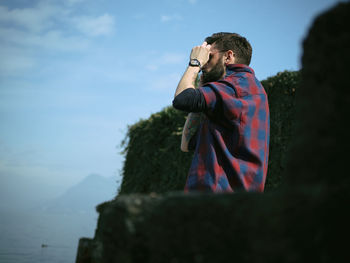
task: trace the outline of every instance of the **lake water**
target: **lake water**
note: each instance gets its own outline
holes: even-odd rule
[[[98,214],[93,211],[91,213],[67,214],[50,214],[43,212],[34,213],[34,212],[27,213],[9,212],[0,211],[0,263],[38,263],[42,262],[49,263],[71,263],[75,262],[77,252],[78,242],[81,237],[93,237],[97,223]],[[42,247],[42,243],[48,246]]]

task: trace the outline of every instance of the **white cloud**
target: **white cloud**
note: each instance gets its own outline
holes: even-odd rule
[[[40,32],[52,26],[54,22],[50,19],[54,16],[60,17],[63,11],[60,7],[51,5],[48,3],[43,2],[39,2],[37,6],[33,8],[24,8],[20,9],[18,8],[11,10],[6,7],[0,6],[0,22],[4,22],[9,23],[11,27],[16,26],[29,31],[34,32]]]
[[[147,17],[146,14],[143,14],[139,13],[137,14],[133,14],[131,17],[136,20],[140,20],[146,18]]]
[[[66,0],[66,3],[69,5],[74,5],[78,3],[80,3],[86,0]]]
[[[33,69],[37,64],[38,58],[45,56],[43,52],[47,51],[70,52],[85,52],[93,43],[93,38],[111,35],[114,31],[115,22],[113,16],[106,14],[85,16],[76,14],[74,5],[85,0],[66,0],[63,6],[54,1],[40,1],[32,7],[18,8],[12,9],[0,4],[0,76],[11,76],[20,75],[28,70]]]
[[[150,64],[152,63],[148,64],[145,66],[146,69],[150,71],[154,71],[158,70],[159,66],[155,64]]]
[[[32,68],[36,65],[36,63],[35,59],[26,52],[17,48],[13,47],[2,47],[0,50],[0,58],[1,56],[0,65],[0,76],[9,76],[16,75],[16,74],[24,72]],[[0,33],[1,35],[1,30]]]
[[[23,48],[42,48],[60,51],[76,51],[82,49],[88,45],[88,40],[78,36],[69,36],[64,34],[64,32],[57,30],[51,30],[44,33],[38,34],[33,34],[29,32],[23,31],[16,29],[10,29],[0,28],[0,34],[3,38],[2,40],[3,44],[0,46],[5,46],[4,43],[17,46]]]
[[[71,20],[75,23],[76,28],[80,31],[89,36],[93,36],[93,37],[97,36],[110,35],[114,30],[115,20],[114,22],[114,17],[108,14],[106,14],[96,17],[89,17],[85,16],[81,17],[76,17]]]
[[[161,59],[162,60],[164,64],[177,64],[182,63],[185,59],[185,54],[181,53],[167,53],[163,55]]]
[[[18,8],[10,10],[9,8],[0,5],[0,28],[5,29],[15,29],[19,32],[21,31],[37,35],[43,34],[47,31],[53,31],[58,32],[57,28],[62,28],[62,35],[72,35],[72,27],[77,29],[81,33],[89,37],[102,36],[110,35],[114,30],[115,22],[114,17],[106,13],[106,14],[94,16],[74,16],[71,8],[65,8],[61,6],[50,4],[51,2],[39,2],[34,8]],[[70,0],[69,3],[76,3],[82,0]]]
[[[177,21],[179,21],[183,20],[182,16],[177,14],[172,14],[174,15],[161,15],[161,22]]]
[[[188,0],[190,4],[196,4],[198,0]]]
[[[186,55],[182,53],[166,53],[164,54],[159,56],[155,55],[153,55],[154,59],[148,59],[146,60],[151,61],[145,66],[147,70],[154,71],[158,70],[161,67],[168,65],[176,65],[185,63],[186,59]]]
[[[170,92],[171,94],[174,92],[177,85],[181,77],[181,74],[176,73],[172,73],[170,74],[164,75],[159,77],[159,78],[152,81],[151,85],[150,90],[158,92]]]

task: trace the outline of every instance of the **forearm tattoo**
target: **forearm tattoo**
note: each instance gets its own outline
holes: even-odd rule
[[[201,113],[193,113],[193,112],[188,115],[186,123],[184,129],[183,133],[185,138],[186,142],[189,142],[192,137],[194,136],[200,125],[201,119],[205,116]],[[195,77],[194,84],[195,88],[198,88],[200,84],[200,78],[198,74],[197,73],[193,76]]]
[[[184,134],[186,141],[189,141],[191,138],[196,132],[199,127],[202,117],[202,113],[190,113],[186,122],[185,131],[184,129]]]

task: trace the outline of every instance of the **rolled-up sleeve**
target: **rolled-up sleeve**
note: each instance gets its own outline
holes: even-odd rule
[[[203,95],[201,91],[197,89],[195,89],[190,88],[183,91],[175,97],[172,103],[173,107],[179,110],[190,112],[201,112],[205,110],[206,106],[205,100]]]

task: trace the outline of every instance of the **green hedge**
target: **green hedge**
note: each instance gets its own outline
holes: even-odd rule
[[[261,82],[268,95],[270,111],[270,147],[268,171],[265,191],[267,191],[276,189],[282,182],[282,178],[281,177],[286,166],[286,161],[287,153],[290,143],[293,139],[295,122],[295,97],[296,91],[300,83],[300,75],[299,71],[285,71],[279,73],[275,76],[269,78]]]
[[[181,152],[180,145],[182,128],[186,118],[186,114],[176,110],[171,107],[168,107],[156,114],[152,114],[149,119],[140,121],[135,124],[128,127],[128,131],[125,140],[121,143],[124,147],[125,161],[122,174],[123,178],[119,194],[140,193],[148,193],[152,192],[161,193],[168,191],[182,190],[184,186],[188,169],[192,158],[192,154]]]
[[[122,174],[123,178],[119,194],[142,193],[149,193],[151,192],[162,193],[170,191],[183,190],[193,153],[184,153],[180,151],[181,132],[186,118],[186,114],[171,107],[168,107],[156,114],[152,114],[149,119],[140,121],[128,127],[128,131],[126,137],[122,143],[124,148],[125,160]],[[266,192],[275,189],[281,184],[281,175],[284,169],[286,152],[293,133],[295,92],[299,83],[299,72],[284,71],[261,82],[268,93],[271,119],[270,153],[268,174],[266,185]]]

